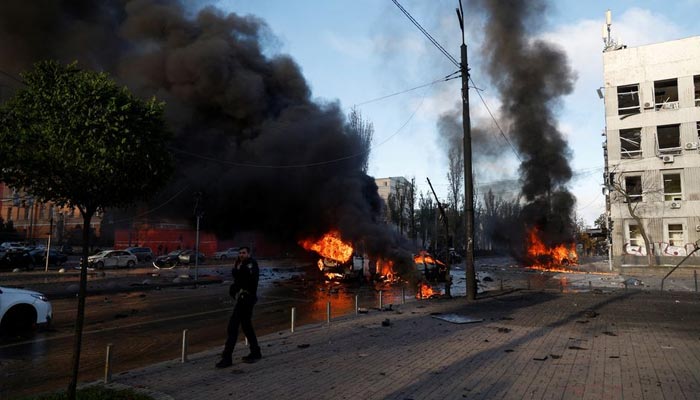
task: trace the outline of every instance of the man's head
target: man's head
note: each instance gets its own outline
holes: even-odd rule
[[[250,248],[246,246],[244,246],[239,248],[239,252],[238,255],[239,259],[244,260],[250,257]]]

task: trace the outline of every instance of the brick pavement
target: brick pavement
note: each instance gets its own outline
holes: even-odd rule
[[[237,364],[221,371],[214,368],[220,348],[192,355],[185,365],[176,360],[116,375],[113,382],[159,393],[161,399],[443,399],[553,399],[700,399],[700,296],[688,293],[666,293],[618,290],[607,293],[571,293],[519,291],[487,298],[468,304],[464,298],[430,300],[406,304],[387,311],[374,310],[365,315],[349,316],[332,321],[330,328],[324,324],[301,327],[295,333],[279,332],[261,338],[264,358],[256,364]],[[433,318],[434,313],[455,313],[485,319],[479,323],[458,325]],[[244,356],[247,350],[240,344],[233,356]],[[387,318],[391,326],[381,326]]]

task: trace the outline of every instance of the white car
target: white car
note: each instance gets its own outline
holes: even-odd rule
[[[22,289],[4,287],[0,287],[0,331],[4,332],[14,333],[30,331],[38,326],[48,327],[52,318],[52,306],[46,296],[40,293],[34,291]]]
[[[216,252],[213,257],[214,259],[225,260],[229,258],[234,258],[238,257],[239,252],[239,248],[229,248],[229,249],[222,251]]]
[[[105,250],[88,257],[88,264],[96,269],[125,267],[132,268],[137,264],[137,257],[133,254],[124,250]]]

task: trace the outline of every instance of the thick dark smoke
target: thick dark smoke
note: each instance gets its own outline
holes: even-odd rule
[[[362,239],[371,253],[385,255],[397,240],[381,225],[374,222],[381,206],[374,180],[362,172],[362,153],[366,151],[356,135],[349,134],[345,117],[337,103],[319,104],[312,101],[310,90],[297,64],[287,55],[265,56],[265,40],[272,35],[265,23],[256,17],[227,14],[213,8],[205,8],[193,15],[177,0],[5,0],[0,3],[0,69],[13,74],[26,70],[37,60],[52,58],[66,62],[77,60],[81,66],[107,71],[142,97],[154,96],[166,102],[166,118],[175,135],[171,148],[177,163],[176,175],[167,188],[149,207],[164,204],[166,199],[175,198],[159,210],[161,217],[193,219],[194,192],[202,192],[203,227],[226,236],[241,230],[256,229],[279,241],[293,242],[300,238],[321,234],[333,228],[340,229],[344,237],[353,241]]]
[[[471,4],[486,13],[484,37],[486,41],[482,47],[482,55],[487,65],[482,69],[488,72],[500,95],[502,103],[501,115],[509,122],[509,133],[523,161],[520,167],[523,199],[526,203],[522,211],[525,228],[538,227],[543,234],[545,243],[556,244],[571,241],[573,237],[573,226],[572,218],[575,199],[566,186],[573,175],[569,165],[570,151],[562,134],[557,128],[554,112],[562,96],[572,92],[575,77],[563,52],[533,35],[545,8],[544,2],[539,0],[524,1],[518,0],[472,0]]]

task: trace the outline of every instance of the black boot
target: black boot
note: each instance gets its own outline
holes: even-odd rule
[[[229,353],[229,355],[222,355],[220,361],[215,364],[216,369],[217,368],[226,368],[232,366],[232,357]]]
[[[251,347],[251,351],[249,355],[242,357],[242,361],[246,363],[253,363],[261,359],[262,357],[261,352],[259,347]]]

